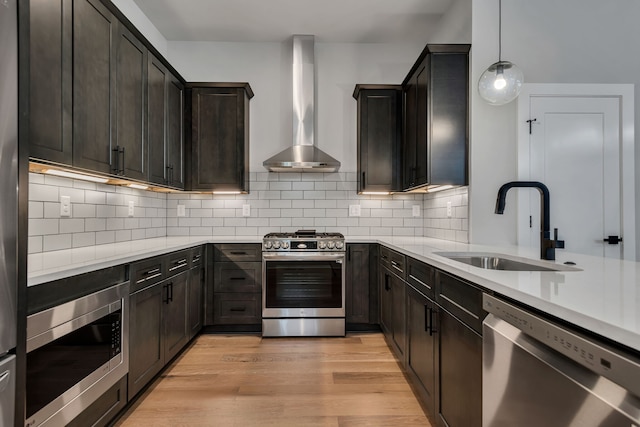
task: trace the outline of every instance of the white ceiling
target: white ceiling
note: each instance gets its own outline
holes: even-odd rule
[[[414,42],[425,43],[431,30],[436,25],[440,17],[448,8],[452,0],[133,0],[168,41],[269,42],[281,42],[296,34],[314,34],[317,42],[391,43]]]

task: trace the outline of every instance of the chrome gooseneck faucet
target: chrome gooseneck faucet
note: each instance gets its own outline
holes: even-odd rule
[[[498,192],[495,210],[495,214],[503,214],[506,202],[506,195],[509,189],[516,187],[519,188],[537,188],[541,195],[540,246],[540,258],[546,260],[555,260],[555,249],[564,249],[564,240],[558,240],[558,229],[554,228],[554,238],[550,239],[550,201],[549,190],[543,183],[535,181],[512,181],[501,186]]]

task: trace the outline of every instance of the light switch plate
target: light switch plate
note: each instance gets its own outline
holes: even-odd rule
[[[452,204],[451,202],[447,202],[447,208],[446,214],[447,212],[447,217],[452,217]]]
[[[180,217],[185,217],[186,213],[186,210],[185,205],[177,205],[177,216]]]
[[[251,205],[249,204],[243,204],[242,207],[242,216],[245,217],[249,217],[251,214]]]
[[[349,216],[356,217],[362,216],[361,215],[361,206],[359,205],[349,205]]]
[[[129,201],[128,204],[128,215],[129,217],[133,217],[135,212],[134,203],[134,201]]]
[[[60,217],[70,217],[71,215],[71,207],[70,196],[61,196],[60,199]]]
[[[412,208],[412,216],[415,217],[419,217],[420,215],[420,205],[413,205]]]

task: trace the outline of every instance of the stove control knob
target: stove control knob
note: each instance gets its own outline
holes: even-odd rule
[[[318,244],[319,249],[326,249],[326,242],[322,241]]]
[[[283,249],[288,249],[289,247],[289,242],[287,241],[283,241],[281,246],[282,246]]]
[[[265,244],[264,245],[265,249],[271,249],[273,244],[271,241],[267,241],[263,243]]]
[[[335,245],[335,242],[333,241],[329,241],[327,244],[328,249],[334,249]]]
[[[344,243],[340,241],[339,241],[337,242],[336,243],[336,249],[342,249],[344,247]]]
[[[273,244],[273,248],[276,249],[280,249],[281,245],[280,241],[275,241]]]

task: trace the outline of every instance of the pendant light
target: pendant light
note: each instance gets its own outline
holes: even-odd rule
[[[489,66],[482,74],[478,82],[478,90],[481,97],[489,104],[498,106],[506,104],[514,100],[520,93],[523,81],[523,73],[514,63],[507,61],[502,61],[501,56],[501,46],[502,42],[501,25],[501,4],[502,0],[499,0],[499,50],[498,61]]]

